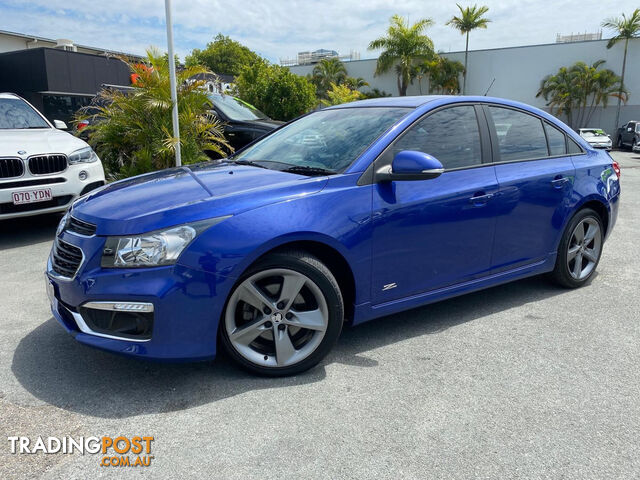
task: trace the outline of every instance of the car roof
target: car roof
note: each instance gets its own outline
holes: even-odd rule
[[[11,99],[22,98],[17,95],[13,93],[7,92],[0,92],[0,98],[2,99],[13,98]]]
[[[485,96],[459,95],[425,95],[423,96],[384,97],[369,99],[346,103],[329,107],[327,109],[353,108],[364,107],[392,107],[417,108],[432,102],[438,102],[438,104],[443,105],[450,103],[470,102],[477,103],[489,103],[520,108],[535,113],[546,113],[535,107],[521,102],[503,98]]]
[[[356,101],[331,107],[329,108],[342,108],[365,107],[395,107],[416,108],[428,102],[447,97],[458,98],[460,97],[441,95],[430,95],[426,96],[415,96],[393,97],[382,97]]]

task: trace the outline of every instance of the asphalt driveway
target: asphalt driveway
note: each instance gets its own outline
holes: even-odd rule
[[[640,476],[640,260],[640,154],[615,153],[622,166],[622,200],[618,224],[606,246],[597,276],[587,288],[570,291],[559,289],[542,278],[528,279],[346,329],[335,351],[318,367],[305,374],[288,379],[259,379],[237,369],[224,356],[212,363],[170,365],[135,361],[79,346],[49,314],[42,273],[58,218],[36,218],[0,223],[0,461],[0,478],[85,478],[145,475],[154,478],[196,477],[230,479],[335,478],[636,478]],[[99,468],[96,455],[10,455],[7,437],[12,436],[55,436],[154,435],[153,465],[147,469]]]

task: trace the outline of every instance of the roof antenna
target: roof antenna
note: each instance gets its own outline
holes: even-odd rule
[[[484,96],[488,96],[487,95],[492,86],[495,81],[496,78],[494,76],[494,78],[484,94]]]

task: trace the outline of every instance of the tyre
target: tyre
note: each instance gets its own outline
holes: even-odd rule
[[[286,376],[302,372],[316,365],[334,346],[341,332],[344,319],[344,303],[339,286],[331,271],[317,258],[303,251],[294,250],[270,254],[255,264],[241,277],[227,300],[220,326],[221,341],[232,359],[245,368],[255,373],[271,376]]]
[[[558,248],[556,264],[551,276],[557,283],[567,288],[575,288],[580,287],[587,283],[593,275],[599,262],[601,256],[604,238],[604,231],[602,221],[599,215],[593,209],[582,209],[570,221],[564,232]]]

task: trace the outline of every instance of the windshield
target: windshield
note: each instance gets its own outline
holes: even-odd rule
[[[238,161],[265,162],[267,166],[282,169],[292,166],[323,169],[333,172],[342,172],[376,139],[410,110],[405,108],[347,108],[323,110],[309,114],[281,128],[269,136],[244,150],[233,158]]]
[[[601,129],[581,129],[581,134],[584,135],[603,136],[607,136],[605,132]]]
[[[46,121],[31,107],[25,102],[18,98],[0,98],[0,129],[23,129],[50,128]]]
[[[263,113],[251,105],[235,97],[228,95],[214,94],[210,94],[209,97],[215,107],[230,119],[237,121],[247,121],[265,119],[269,118]]]

